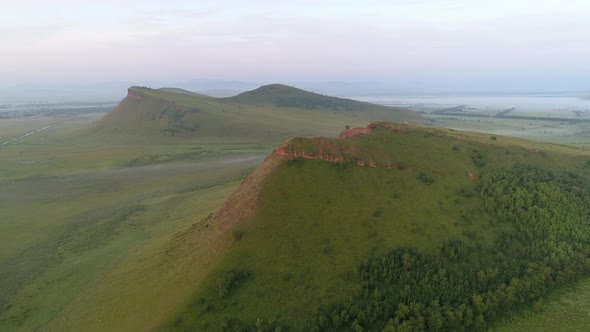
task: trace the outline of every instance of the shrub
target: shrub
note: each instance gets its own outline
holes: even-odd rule
[[[233,269],[224,273],[223,273],[217,277],[215,287],[217,291],[220,298],[224,298],[229,295],[231,291],[238,287],[244,281],[251,277],[251,273],[248,271],[236,269]]]
[[[424,172],[420,172],[418,176],[418,179],[427,184],[431,184],[434,182],[434,178],[431,175]]]
[[[378,209],[375,209],[373,213],[372,212],[373,217],[378,217],[382,215],[382,210],[380,208],[376,208]]]
[[[240,229],[236,229],[234,230],[233,230],[232,234],[235,240],[237,241],[241,240],[244,234],[244,231]]]
[[[481,153],[475,151],[473,155],[472,156],[472,160],[475,165],[479,168],[483,168],[484,167],[486,163],[485,158]]]
[[[461,196],[467,198],[471,198],[475,196],[475,192],[464,187],[463,187],[459,189],[457,193]]]
[[[289,167],[290,166],[298,167],[302,165],[304,161],[304,158],[300,157],[297,158],[293,159],[286,160]]]

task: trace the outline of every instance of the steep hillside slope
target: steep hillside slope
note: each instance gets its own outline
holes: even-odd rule
[[[272,331],[277,329],[300,331],[384,330],[388,331],[457,330],[482,330],[497,318],[523,306],[538,306],[546,294],[556,287],[590,274],[590,152],[585,150],[500,137],[413,125],[376,122],[365,127],[344,131],[340,138],[296,138],[285,141],[207,223],[226,230],[217,241],[219,248],[230,247],[218,262],[215,269],[197,289],[192,303],[183,314],[163,328],[184,330]]]
[[[156,90],[139,87],[131,87],[126,98],[109,114],[92,128],[95,133],[137,135],[155,135],[210,138],[214,137],[233,140],[262,140],[266,139],[281,140],[293,135],[304,136],[337,133],[342,127],[370,120],[382,120],[420,122],[422,118],[417,114],[410,111],[331,97],[327,97],[284,86],[266,86],[259,89],[230,98],[214,98],[179,89],[167,88]],[[294,96],[294,102],[290,102],[289,96]]]

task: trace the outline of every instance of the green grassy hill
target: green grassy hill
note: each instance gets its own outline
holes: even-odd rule
[[[236,96],[224,99],[233,102],[254,105],[272,105],[278,107],[283,107],[307,109],[321,109],[341,111],[360,111],[391,110],[393,108],[369,103],[323,95],[280,84],[273,84],[264,86],[254,90],[242,93]],[[410,114],[406,111],[406,115]]]
[[[126,98],[109,114],[92,129],[96,133],[115,134],[137,136],[147,136],[160,135],[169,136],[211,138],[240,141],[281,140],[294,135],[305,136],[329,132],[336,134],[346,125],[356,125],[371,120],[420,122],[424,120],[417,114],[411,111],[332,97],[328,97],[281,85],[270,85],[229,98],[214,98],[178,89],[165,88],[157,90],[139,87],[131,87]]]
[[[190,91],[184,89],[171,87],[165,87],[157,89],[157,91],[169,92],[174,93],[181,94],[198,97],[208,97],[207,95],[201,94],[196,92]]]
[[[345,138],[297,138],[286,141],[270,155],[262,165],[246,179],[218,213],[203,219],[186,236],[188,240],[202,229],[216,228],[222,231],[208,249],[220,255],[212,271],[198,287],[184,313],[163,326],[163,330],[291,331],[364,331],[483,330],[500,318],[526,307],[541,308],[544,297],[557,287],[590,275],[590,152],[586,150],[478,133],[471,133],[421,126],[378,122],[353,132],[358,134]]]

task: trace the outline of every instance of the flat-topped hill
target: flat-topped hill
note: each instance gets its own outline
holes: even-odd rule
[[[330,133],[336,133],[346,125],[353,125],[361,121],[377,120],[423,122],[421,116],[408,110],[325,96],[281,85],[270,85],[229,98],[215,98],[176,88],[151,89],[143,87],[133,87],[129,88],[127,97],[110,113],[94,126],[93,131],[97,133],[129,135],[148,135],[219,138],[241,140],[262,140],[270,138],[279,141],[291,136],[306,136]]]

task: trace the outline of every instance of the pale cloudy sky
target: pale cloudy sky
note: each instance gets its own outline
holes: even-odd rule
[[[163,81],[174,82],[198,78],[225,79],[266,82],[311,81],[338,81],[429,82],[443,86],[447,84],[457,89],[478,87],[482,89],[536,87],[547,90],[590,90],[590,0],[433,0],[297,1],[247,0],[190,1],[112,0],[93,1],[73,0],[0,0],[0,86],[24,83],[85,83],[113,81]]]

